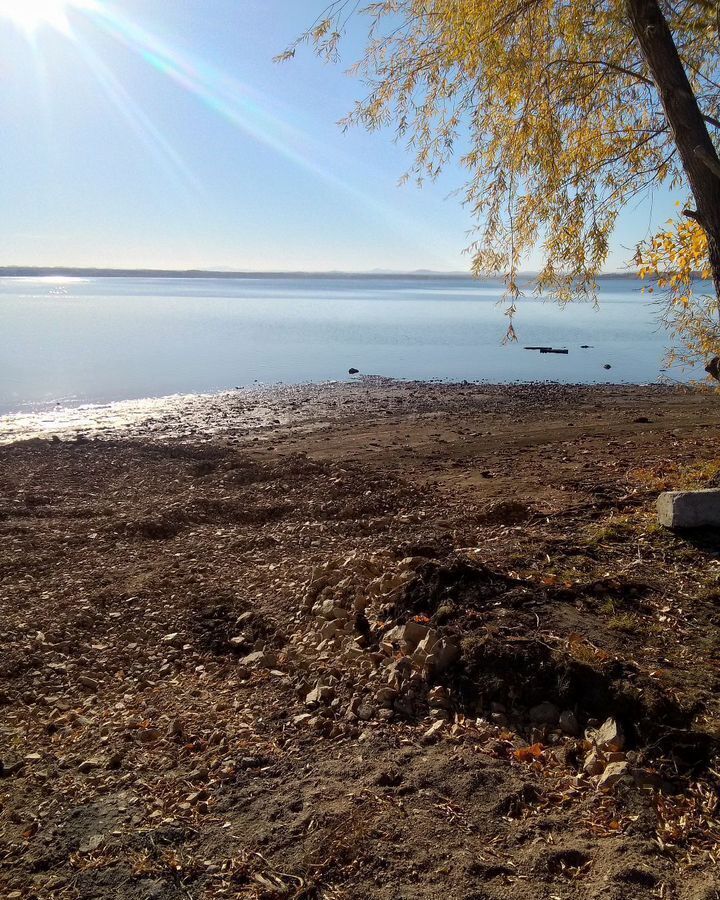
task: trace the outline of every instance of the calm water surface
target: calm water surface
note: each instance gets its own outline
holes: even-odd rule
[[[636,279],[607,279],[602,282],[600,310],[581,303],[562,310],[534,299],[522,303],[516,322],[520,343],[502,345],[507,320],[497,302],[503,292],[500,282],[477,282],[468,278],[258,277],[238,279],[26,279],[0,279],[0,414],[67,405],[210,391],[259,383],[323,381],[347,378],[348,368],[397,378],[506,381],[620,382],[643,383],[659,380],[667,340]],[[527,344],[569,348],[569,355],[542,355],[522,349]],[[692,374],[672,372],[674,378],[691,378]]]

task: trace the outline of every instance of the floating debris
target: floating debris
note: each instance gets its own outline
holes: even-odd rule
[[[523,349],[528,350],[540,351],[538,352],[543,353],[549,353],[562,354],[567,355],[570,351],[567,349],[559,349],[551,347],[545,346],[527,346]]]

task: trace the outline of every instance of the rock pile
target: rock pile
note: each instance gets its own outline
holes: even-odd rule
[[[329,560],[316,570],[306,586],[303,608],[298,616],[299,629],[291,640],[287,655],[291,664],[303,673],[297,690],[305,696],[306,705],[318,712],[307,723],[316,725],[339,720],[350,724],[377,719],[410,718],[430,714],[446,719],[451,705],[446,689],[440,685],[433,687],[434,680],[460,658],[460,644],[443,629],[431,627],[418,616],[403,623],[386,619],[397,597],[426,559],[419,557],[408,557],[398,561],[389,554],[377,554],[367,558],[352,554],[344,558]]]
[[[519,703],[488,702],[487,708],[473,710],[457,692],[472,673],[462,649],[458,625],[438,624],[439,615],[414,614],[418,608],[408,601],[428,562],[425,557],[398,558],[388,551],[367,556],[356,553],[331,559],[316,568],[305,585],[289,641],[278,653],[255,643],[253,652],[238,661],[253,668],[279,668],[287,672],[306,711],[292,717],[293,726],[314,729],[326,737],[360,736],[367,723],[415,723],[419,728],[418,741],[431,744],[447,735],[457,738],[470,728],[473,741],[500,747],[499,754],[516,753],[518,759],[544,757],[574,768],[576,784],[606,792],[622,782],[651,787],[648,773],[637,767],[636,754],[626,752],[626,740],[621,725],[613,716],[602,722],[586,718],[581,709],[562,708],[550,697],[527,707]]]

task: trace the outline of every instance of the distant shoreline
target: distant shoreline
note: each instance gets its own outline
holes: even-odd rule
[[[6,266],[0,268],[0,278],[38,278],[49,277],[98,278],[102,277],[113,278],[225,279],[231,280],[264,278],[313,279],[325,278],[330,279],[361,278],[380,279],[394,278],[411,279],[457,279],[485,281],[498,281],[498,277],[486,277],[475,279],[471,273],[418,270],[405,272],[384,270],[370,271],[234,271],[194,269],[186,270],[55,267],[38,267]],[[602,280],[635,278],[636,272],[623,273],[609,273],[598,276]],[[521,273],[522,278],[532,278],[536,273]]]

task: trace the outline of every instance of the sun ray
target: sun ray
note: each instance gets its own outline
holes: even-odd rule
[[[352,198],[358,211],[364,211],[424,248],[430,260],[437,259],[434,233],[422,223],[348,180],[343,173],[363,167],[362,162],[344,158],[336,149],[330,154],[326,145],[286,119],[292,111],[277,112],[277,102],[201,59],[182,53],[157,36],[126,17],[113,5],[102,0],[0,0],[0,20],[6,19],[25,34],[33,48],[37,47],[36,36],[41,29],[49,27],[72,40],[102,89],[139,137],[161,161],[165,170],[172,169],[195,188],[200,189],[198,182],[174,148],[129,94],[121,81],[88,43],[89,31],[80,35],[74,27],[76,14],[83,13],[87,22],[130,50],[154,69],[172,81],[234,127],[310,174],[336,191]]]
[[[34,35],[40,28],[49,27],[66,34],[70,33],[69,13],[73,10],[88,9],[95,5],[95,0],[0,0],[0,17],[9,21],[28,36]]]
[[[177,84],[235,127],[311,174],[326,184],[352,198],[360,209],[380,218],[424,248],[430,260],[438,259],[435,235],[420,222],[367,193],[333,171],[338,166],[329,160],[324,146],[302,130],[285,121],[271,111],[267,99],[247,85],[229,76],[210,64],[180,53],[157,36],[124,17],[109,5],[97,3],[94,10],[93,21],[115,39],[131,50],[155,69]]]
[[[194,193],[200,194],[203,190],[199,181],[173,146],[132,97],[111,70],[91,48],[83,43],[77,41],[77,48],[108,98],[128,123],[140,140],[157,159],[165,171],[174,173],[186,188],[191,188]]]

